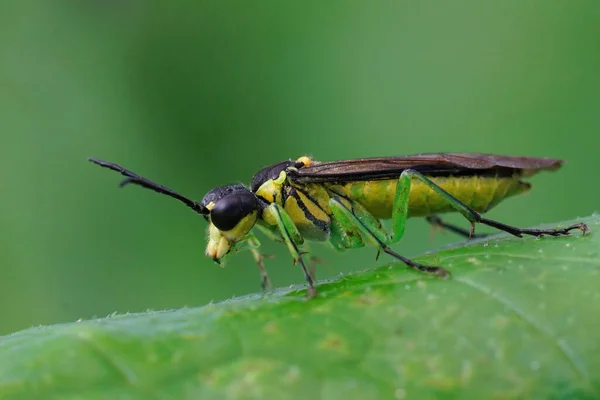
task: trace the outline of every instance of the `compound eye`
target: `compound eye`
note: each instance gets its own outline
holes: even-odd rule
[[[222,231],[228,231],[236,227],[243,218],[254,211],[258,210],[258,202],[254,194],[250,193],[233,193],[218,200],[210,212],[210,217],[211,221],[215,227]]]

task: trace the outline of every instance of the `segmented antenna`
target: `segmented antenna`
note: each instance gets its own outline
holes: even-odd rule
[[[129,184],[139,185],[140,186],[171,197],[180,201],[198,213],[204,215],[209,215],[209,210],[200,204],[185,197],[163,186],[153,182],[130,171],[116,164],[93,158],[88,158],[89,161],[102,167],[116,171],[127,177],[119,185],[119,187],[123,187]]]

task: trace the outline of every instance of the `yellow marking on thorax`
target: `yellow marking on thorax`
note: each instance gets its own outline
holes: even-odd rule
[[[309,167],[312,163],[312,159],[310,157],[306,156],[302,156],[297,159],[297,162],[299,162],[303,163],[305,167]]]
[[[485,212],[505,198],[524,192],[529,188],[528,184],[519,181],[519,177],[443,177],[429,178],[436,184],[469,207],[479,212]],[[344,184],[333,184],[327,185],[328,189],[358,202],[377,218],[386,219],[391,218],[397,183],[397,180],[382,180],[376,181],[351,182]],[[411,189],[409,201],[409,216],[426,216],[455,210],[450,204],[426,185],[420,181],[413,179],[411,183]]]
[[[326,188],[321,184],[300,184],[290,183],[291,185],[305,193],[312,199],[316,202],[316,203],[327,215],[331,215],[331,211],[329,205],[329,201],[330,197],[328,192]]]
[[[328,227],[331,221],[329,216],[331,213],[328,203],[329,199],[329,195],[326,189],[321,185],[314,184],[302,185],[295,185],[287,179],[286,171],[282,171],[277,179],[272,179],[263,183],[256,192],[256,195],[260,197],[269,203],[276,202],[284,207],[284,209],[302,236],[308,239],[323,241],[327,239],[328,235]],[[276,226],[277,222],[270,213],[264,213],[262,219],[266,226]],[[306,157],[301,157],[299,160],[306,164],[311,161]],[[298,189],[295,194],[299,200],[292,195],[292,191]],[[283,200],[285,196],[285,203]]]
[[[285,171],[281,171],[279,176],[276,180],[271,179],[263,183],[258,189],[255,193],[257,196],[262,198],[269,203],[278,202],[276,203],[281,204],[282,193],[283,185],[287,178]]]
[[[298,187],[299,190],[289,185],[285,190],[289,192],[284,204],[284,208],[303,237],[309,239],[322,241],[327,239],[328,233],[328,228],[331,221],[328,214],[310,198],[301,191],[304,187]]]

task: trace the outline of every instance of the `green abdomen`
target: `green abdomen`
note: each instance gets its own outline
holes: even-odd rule
[[[464,204],[478,212],[485,212],[506,198],[524,192],[529,188],[529,184],[520,181],[518,176],[510,177],[445,177],[429,178],[436,184],[451,194]],[[387,219],[391,218],[397,180],[382,180],[378,181],[361,181],[342,184],[327,185],[330,190],[357,201],[377,218]],[[449,203],[420,181],[412,179],[409,206],[409,216],[424,216],[452,211],[454,210]]]

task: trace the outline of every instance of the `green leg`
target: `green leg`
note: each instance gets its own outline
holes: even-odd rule
[[[344,200],[336,196],[331,198],[329,202],[330,207],[336,219],[342,226],[344,230],[351,231],[358,230],[365,241],[374,245],[380,250],[400,260],[410,267],[420,271],[446,277],[450,274],[444,268],[429,266],[422,265],[400,255],[392,250],[386,243],[389,238],[377,222],[377,225],[369,223],[369,219],[364,216],[359,217],[359,215],[354,209],[354,204],[351,208],[344,204]],[[370,217],[375,220],[372,216]]]
[[[404,176],[404,172],[398,180],[395,195],[392,213],[392,232],[391,243],[396,243],[401,240],[404,234],[408,215],[408,209],[410,194],[410,176]]]
[[[511,226],[489,219],[483,217],[477,212],[471,209],[422,174],[414,170],[406,169],[400,176],[397,187],[393,213],[393,232],[394,236],[393,241],[397,240],[396,236],[403,234],[407,216],[408,204],[410,193],[411,178],[418,179],[443,198],[447,200],[450,205],[464,216],[472,224],[469,233],[470,236],[474,235],[475,223],[481,223],[504,231],[516,236],[521,237],[524,235],[539,236],[547,235],[558,236],[568,234],[570,231],[578,229],[585,233],[589,230],[587,226],[581,223],[572,225],[566,228],[558,229],[523,229]]]
[[[264,263],[265,255],[261,254],[261,253],[258,249],[260,246],[260,242],[256,236],[252,233],[250,233],[246,236],[246,240],[249,248],[255,260],[258,265],[262,280],[261,286],[264,291],[271,289],[271,284]]]
[[[304,274],[309,287],[307,293],[309,297],[316,295],[316,291],[314,285],[314,281],[307,268],[302,257],[301,251],[298,246],[304,242],[304,241],[293,222],[283,207],[276,203],[271,203],[263,212],[263,218],[273,221],[275,221],[283,240],[287,246],[294,260],[294,264],[299,262]]]
[[[279,229],[276,227],[272,227],[263,225],[260,222],[255,225],[255,229],[257,229],[270,240],[281,243],[283,243],[283,241],[280,235],[279,234]]]
[[[403,237],[408,216],[408,210],[411,187],[411,179],[414,177],[420,180],[428,186],[435,192],[447,200],[451,205],[471,222],[472,226],[470,234],[473,234],[473,225],[477,218],[476,213],[421,174],[414,170],[406,169],[401,175],[398,180],[395,196],[392,217],[392,243],[398,242]]]
[[[342,251],[346,249],[360,248],[365,246],[365,244],[358,228],[348,220],[344,214],[338,215],[333,214],[337,217],[331,219],[329,243],[330,243],[332,247],[338,251]],[[339,201],[348,208],[353,208],[349,200],[340,197],[338,200]]]
[[[447,200],[451,205],[471,222],[471,230],[469,235],[473,235],[474,223],[477,219],[477,214],[427,178],[416,171],[408,169],[401,174],[398,180],[395,196],[392,217],[392,243],[398,242],[404,234],[406,223],[408,216],[408,210],[411,187],[411,179],[414,177],[420,180],[428,186],[435,192]]]

